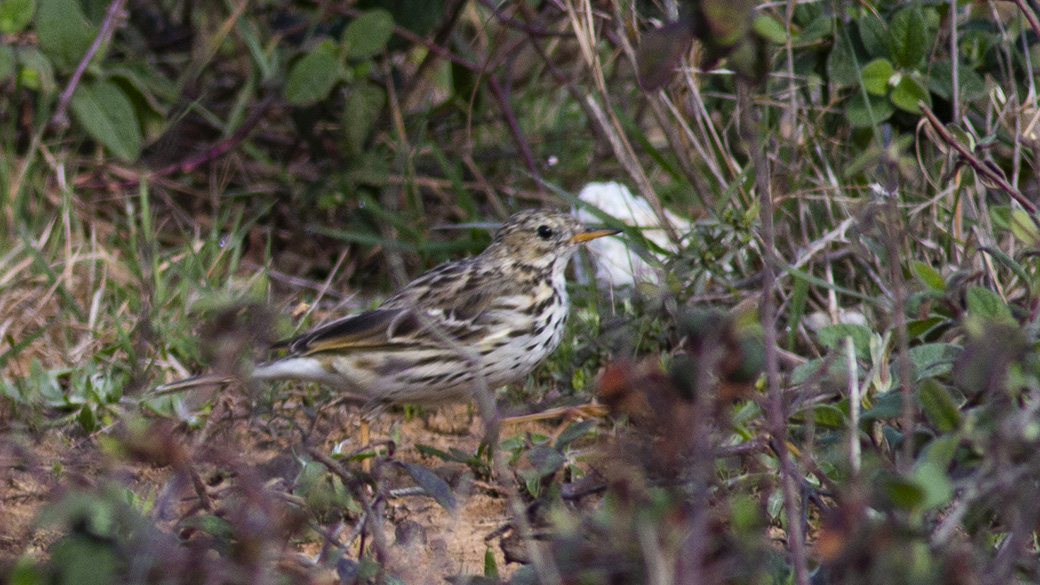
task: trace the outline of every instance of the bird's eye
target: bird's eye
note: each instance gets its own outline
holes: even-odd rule
[[[550,239],[553,235],[553,230],[549,227],[545,225],[542,225],[537,228],[537,232],[539,236],[544,240]]]

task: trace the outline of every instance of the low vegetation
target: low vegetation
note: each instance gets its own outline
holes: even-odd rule
[[[308,582],[631,583],[1040,583],[1040,385],[1038,219],[1040,11],[1035,2],[821,2],[530,2],[366,0],[351,3],[5,0],[0,5],[0,430],[0,581],[13,583]],[[674,215],[667,250],[633,226],[620,236],[661,278],[628,287],[578,277],[565,345],[523,385],[499,391],[495,417],[474,409],[396,409],[378,421],[372,446],[356,441],[357,411],[324,388],[295,384],[234,384],[220,391],[157,396],[155,385],[204,370],[240,375],[270,342],[337,315],[368,308],[422,270],[484,248],[489,226],[521,208],[581,206],[576,194],[590,181],[618,181],[645,200],[661,222]],[[548,411],[547,419],[499,425],[499,418]],[[608,225],[625,219],[593,210]]]

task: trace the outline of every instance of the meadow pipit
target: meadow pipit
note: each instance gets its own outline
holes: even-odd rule
[[[511,216],[495,234],[492,243],[478,256],[442,264],[417,278],[377,308],[335,320],[274,346],[287,349],[285,356],[257,366],[250,374],[256,380],[288,379],[315,382],[336,388],[365,403],[369,417],[382,406],[404,403],[432,405],[469,400],[477,388],[494,389],[524,377],[560,344],[569,307],[564,270],[581,243],[620,232],[612,229],[589,228],[570,215],[541,211],[524,211]],[[165,385],[158,390],[166,392],[199,385],[227,382],[226,377],[200,376]]]

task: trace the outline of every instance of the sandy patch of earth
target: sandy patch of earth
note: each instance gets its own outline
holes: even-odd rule
[[[427,495],[401,495],[388,497],[383,511],[386,567],[407,583],[443,583],[444,576],[484,573],[485,555],[492,554],[503,577],[511,573],[495,539],[486,542],[486,537],[509,520],[507,500],[498,487],[474,478],[466,464],[446,462],[421,454],[416,444],[475,453],[480,441],[483,426],[465,405],[441,409],[424,420],[397,412],[387,413],[372,425],[373,441],[392,437],[399,442],[394,457],[397,461],[420,464],[448,480],[458,504],[455,512],[448,512]],[[92,490],[113,479],[153,505],[148,514],[161,529],[173,531],[178,520],[199,511],[199,500],[190,483],[170,465],[128,460],[106,433],[90,437],[53,431],[33,435],[8,432],[0,441],[0,518],[0,567],[23,555],[45,559],[48,546],[63,535],[61,530],[38,526],[34,520],[45,506],[73,486]],[[292,494],[291,487],[299,472],[297,458],[303,451],[300,428],[307,422],[281,414],[272,420],[238,413],[226,422],[217,421],[218,429],[170,431],[210,495],[212,510],[219,510],[243,473],[252,468],[268,490]],[[321,452],[330,453],[337,445],[345,453],[358,448],[358,409],[339,406],[319,417],[306,434]],[[289,541],[283,555],[295,555],[303,565],[318,558],[326,541],[315,531],[305,529]],[[358,559],[357,515],[347,514],[335,522],[318,520],[317,525],[332,531],[347,550],[344,557]],[[398,465],[380,467],[385,489],[395,490],[416,484]],[[559,421],[527,424],[523,430],[551,434]],[[332,570],[316,569],[328,579],[336,580]],[[360,469],[359,461],[344,463],[352,472]],[[522,430],[509,428],[503,436],[515,435]],[[198,444],[199,433],[208,433],[203,444]]]

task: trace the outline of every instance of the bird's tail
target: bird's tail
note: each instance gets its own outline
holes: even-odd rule
[[[157,386],[153,391],[153,396],[160,396],[203,387],[222,386],[232,382],[234,377],[211,374],[194,376]]]

